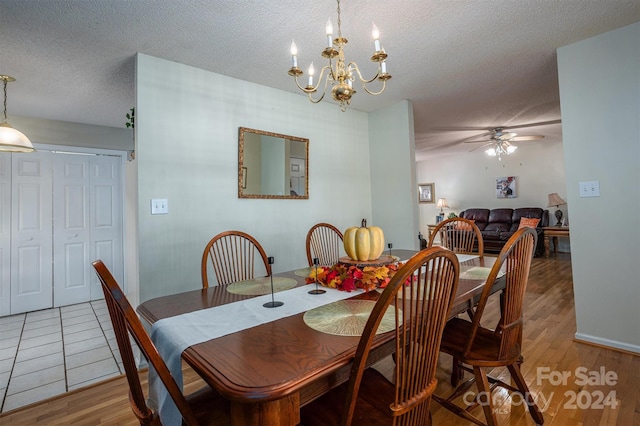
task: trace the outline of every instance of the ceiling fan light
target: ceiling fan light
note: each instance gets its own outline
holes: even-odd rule
[[[485,151],[485,152],[487,155],[492,156],[492,157],[497,155],[497,152],[495,148],[493,147],[490,148]]]
[[[510,144],[507,148],[507,154],[510,154],[516,151],[517,150],[517,146],[511,145]]]

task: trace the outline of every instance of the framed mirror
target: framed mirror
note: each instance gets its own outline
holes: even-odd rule
[[[309,140],[304,138],[280,134],[248,128],[239,127],[238,168],[238,198],[292,199],[308,199],[308,150]]]

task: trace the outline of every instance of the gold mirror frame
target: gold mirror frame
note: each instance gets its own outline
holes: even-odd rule
[[[309,139],[242,127],[239,127],[239,132],[238,155],[238,198],[269,199],[309,199],[308,185]],[[285,153],[282,163],[282,177],[283,189],[282,193],[270,193],[262,189],[262,181],[256,180],[255,176],[262,176],[262,169],[259,174],[256,170],[252,170],[251,161],[245,158],[245,153],[250,151],[249,145],[254,135],[260,136],[261,145],[263,138],[277,143],[276,139],[282,139],[283,149]],[[296,142],[303,143],[304,161],[304,195],[294,194],[291,188],[293,181],[291,175],[294,164],[290,163],[292,158],[301,159],[301,158],[285,154],[291,152],[291,142]],[[287,182],[289,182],[289,189],[288,194],[284,194]],[[262,168],[262,164],[271,165],[272,162],[264,161],[260,161]],[[281,171],[275,170],[275,176],[279,175]],[[260,185],[260,192],[256,190],[257,185]]]

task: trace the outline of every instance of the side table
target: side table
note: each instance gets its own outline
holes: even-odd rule
[[[554,239],[553,240],[554,248],[554,255],[556,255],[558,250],[558,237],[564,237],[569,238],[570,234],[569,227],[543,227],[544,249],[545,253],[545,257],[550,257],[550,238]]]

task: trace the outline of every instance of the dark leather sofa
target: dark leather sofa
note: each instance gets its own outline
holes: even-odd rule
[[[542,231],[542,227],[549,226],[549,211],[541,208],[498,208],[494,209],[475,208],[462,211],[458,216],[473,220],[480,230],[483,237],[484,247],[485,252],[493,252],[498,253],[507,241],[518,228],[522,217],[540,219],[537,227],[538,239],[535,254],[537,256],[544,254],[544,247]]]

